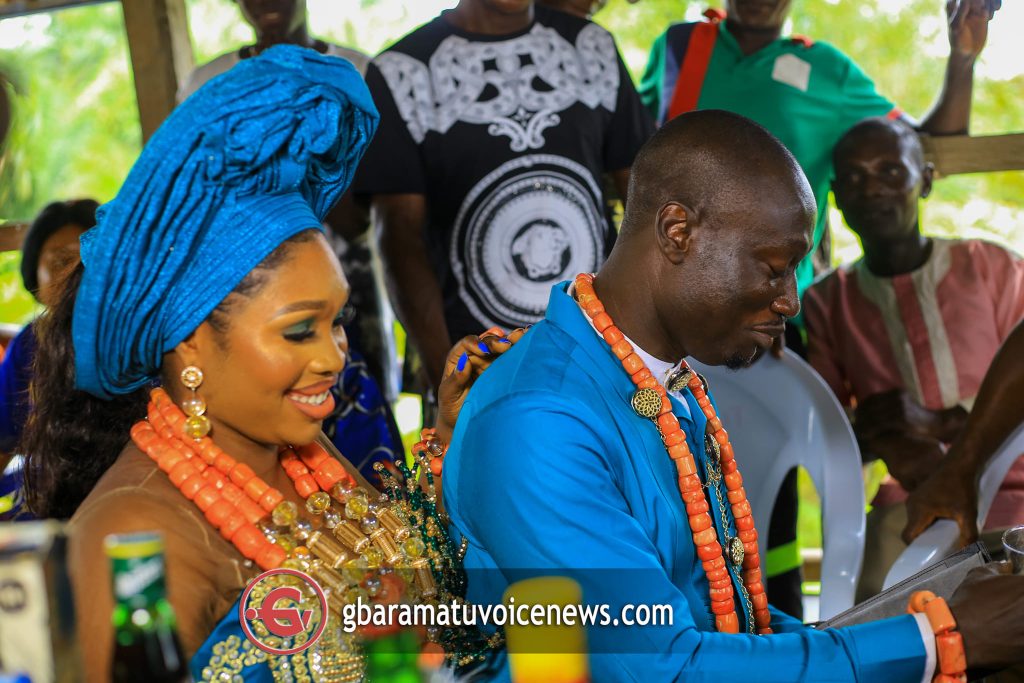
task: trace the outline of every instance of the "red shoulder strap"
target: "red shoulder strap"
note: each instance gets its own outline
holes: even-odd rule
[[[692,111],[696,108],[716,40],[718,35],[720,15],[708,16],[709,21],[696,24],[693,29],[674,89],[668,112],[669,120],[683,113]]]

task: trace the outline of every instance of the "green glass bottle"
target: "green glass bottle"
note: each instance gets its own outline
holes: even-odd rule
[[[105,551],[110,560],[115,604],[112,618],[115,638],[110,679],[116,683],[140,682],[167,683],[187,680],[187,667],[177,635],[175,617],[166,595],[164,545],[162,536],[156,533],[109,535],[105,541]]]
[[[413,629],[396,629],[392,631],[364,641],[363,647],[366,664],[366,682],[371,683],[421,683],[425,677],[419,665],[419,656],[421,640]]]

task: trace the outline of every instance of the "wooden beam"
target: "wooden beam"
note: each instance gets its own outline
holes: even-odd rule
[[[82,6],[111,1],[109,0],[0,0],[0,19],[35,13]]]
[[[0,252],[20,250],[29,225],[28,223],[6,223],[0,225]]]
[[[178,87],[194,66],[184,0],[122,0],[125,23],[131,57],[144,143],[175,106]]]
[[[961,174],[1024,170],[1024,133],[1011,133],[1007,134],[986,136],[921,136],[927,160],[934,164],[939,177]]]

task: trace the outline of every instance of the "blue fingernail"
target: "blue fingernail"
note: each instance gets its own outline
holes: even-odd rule
[[[509,339],[505,338],[502,338],[498,340],[500,343],[511,344],[511,342]]]
[[[459,358],[457,364],[457,372],[460,372],[464,370],[467,362],[468,361],[468,357],[466,353],[463,353]]]
[[[478,346],[481,350],[481,351],[485,353],[490,353],[490,349],[489,348],[484,342],[480,341],[479,343],[478,341]]]

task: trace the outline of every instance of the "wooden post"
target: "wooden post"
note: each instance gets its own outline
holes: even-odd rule
[[[944,177],[959,174],[1024,170],[1024,133],[1010,133],[1001,135],[979,136],[921,136],[926,158],[935,165],[937,176]]]
[[[193,67],[193,59],[184,0],[121,0],[129,45],[144,143],[148,139],[175,106],[178,87]]]
[[[0,19],[30,14],[86,5],[109,1],[110,0],[0,0]]]

